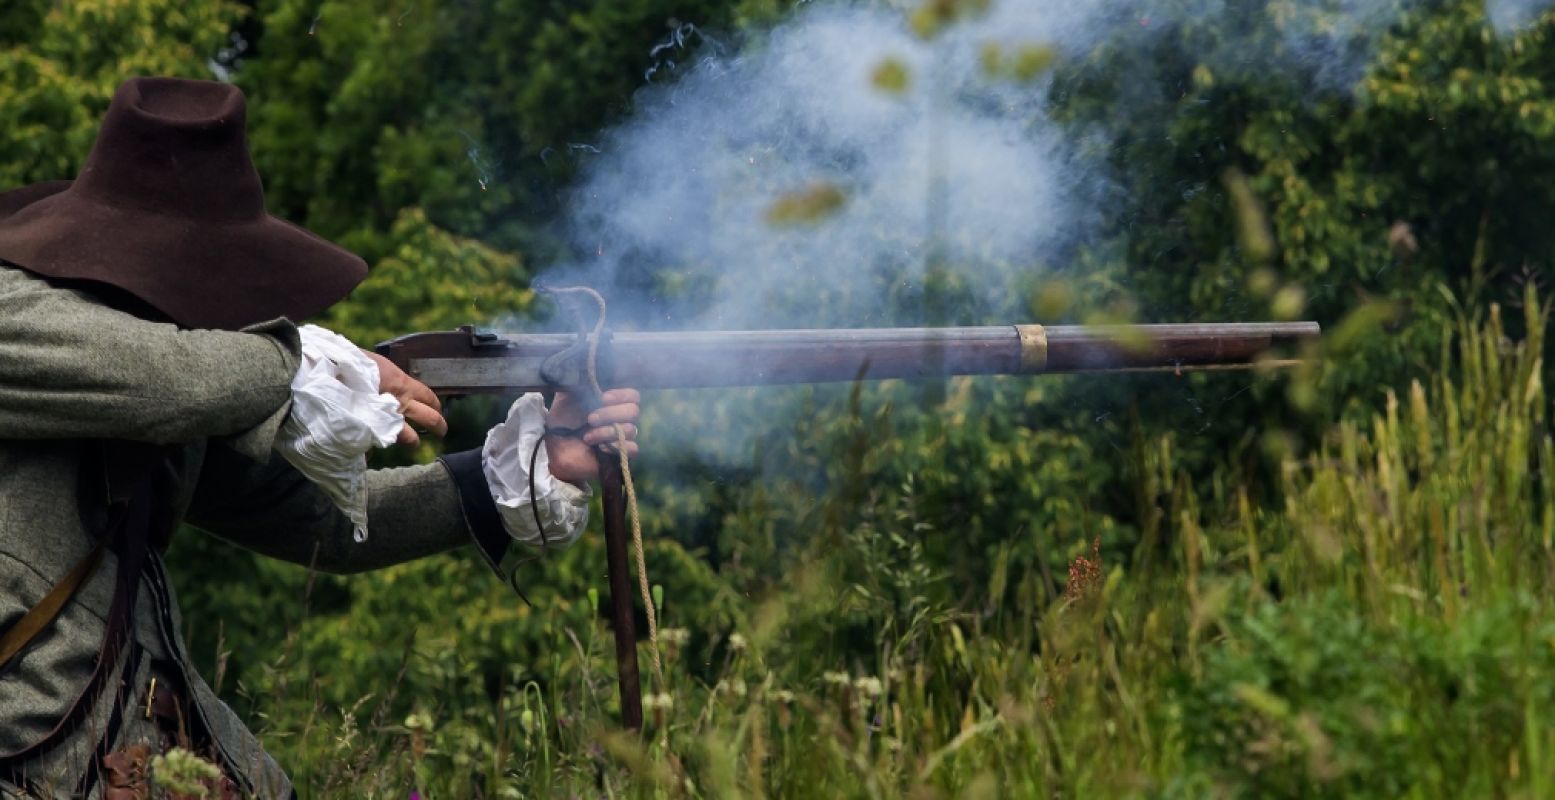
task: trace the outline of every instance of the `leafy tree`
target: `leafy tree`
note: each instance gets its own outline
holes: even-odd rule
[[[909,659],[926,718],[967,728],[979,702],[1021,719],[1006,697],[1070,686],[1074,713],[1041,732],[1084,754],[1133,737],[1134,711],[1096,726],[1127,682],[1166,716],[1157,772],[1183,764],[1244,785],[1300,793],[1332,785],[1306,751],[1331,737],[1357,756],[1341,770],[1355,786],[1436,786],[1440,763],[1506,764],[1508,720],[1548,692],[1451,708],[1421,729],[1375,728],[1352,707],[1407,708],[1408,697],[1385,679],[1352,680],[1352,654],[1370,650],[1450,705],[1459,673],[1491,686],[1544,671],[1547,654],[1479,664],[1471,655],[1517,622],[1483,616],[1486,634],[1434,622],[1380,628],[1326,598],[1258,611],[1216,627],[1233,591],[1253,606],[1338,568],[1289,539],[1343,526],[1304,517],[1328,489],[1374,468],[1364,498],[1433,470],[1378,461],[1391,443],[1341,469],[1291,459],[1305,445],[1354,450],[1354,428],[1327,428],[1348,413],[1371,420],[1376,393],[1434,365],[1454,303],[1519,302],[1550,261],[1555,184],[1552,17],[1498,35],[1477,0],[1415,4],[1378,35],[1372,20],[1339,38],[1308,35],[1331,22],[1327,5],[1273,1],[1236,4],[1223,15],[1162,13],[1152,26],[1125,19],[1091,54],[1054,63],[1047,105],[1078,135],[1103,129],[1115,184],[1110,227],[1056,270],[1012,268],[1011,303],[1043,321],[1316,317],[1332,330],[1325,371],[1285,383],[1215,375],[952,382],[933,404],[903,385],[657,397],[657,413],[697,421],[686,449],[647,449],[641,477],[652,566],[668,625],[688,630],[678,681],[715,683],[732,663],[751,681],[816,682],[823,665],[866,672],[893,656]],[[686,0],[442,3],[425,0],[259,0],[253,4],[18,0],[0,12],[0,185],[70,175],[83,157],[114,84],[135,72],[204,76],[218,47],[251,99],[252,143],[274,210],[360,251],[374,266],[370,279],[325,320],[360,342],[532,311],[527,277],[553,254],[544,232],[572,173],[572,147],[629,110],[658,44],[689,21],[709,31],[783,14],[787,3]],[[204,537],[182,537],[172,554],[200,658],[225,653],[226,692],[269,718],[270,744],[315,788],[342,780],[336,756],[357,731],[312,724],[317,703],[346,717],[370,703],[381,761],[408,739],[422,778],[475,794],[476,773],[501,762],[514,697],[541,690],[557,715],[533,740],[574,744],[573,770],[592,768],[578,725],[606,717],[611,694],[598,537],[517,572],[534,608],[522,604],[469,552],[339,581],[235,553]],[[1139,581],[1097,588],[1126,611],[1066,625],[1064,562],[1097,555]],[[472,405],[449,447],[470,447],[501,407]],[[1467,483],[1443,508],[1518,511],[1519,488],[1486,505]],[[1308,503],[1276,503],[1300,468],[1323,469]],[[1420,743],[1459,723],[1500,733],[1426,751]],[[1153,689],[1176,657],[1210,649],[1172,691]],[[729,631],[749,631],[772,661],[738,660]],[[1227,749],[1248,731],[1274,734],[1286,750]],[[1397,566],[1386,587],[1413,604],[1415,566]],[[972,738],[958,757],[927,731],[917,744],[955,760],[984,749]],[[1422,451],[1457,438],[1457,418],[1419,439]],[[1342,602],[1369,596],[1365,577],[1334,584]],[[1096,673],[1093,706],[1074,695],[1087,671]],[[1368,499],[1351,500],[1343,514],[1381,514]],[[1199,580],[1199,561],[1231,572]],[[1106,660],[1076,648],[1095,637]],[[1394,550],[1432,563],[1426,547]],[[548,782],[549,761],[524,767]],[[672,425],[647,420],[649,441]],[[1423,530],[1418,520],[1373,529]],[[967,646],[960,625],[985,637]],[[1181,785],[1209,788],[1195,771]],[[1442,641],[1468,655],[1439,656]]]
[[[74,177],[95,138],[99,122],[117,86],[125,79],[139,74],[210,78],[209,62],[238,16],[238,6],[221,0],[138,0],[132,3],[107,0],[56,3],[45,0],[13,0],[0,9],[0,109],[5,109],[5,124],[0,127],[0,189],[33,182]]]
[[[1154,315],[1233,317],[1302,311],[1330,325],[1368,301],[1394,301],[1394,322],[1399,306],[1436,304],[1438,279],[1478,296],[1518,300],[1522,289],[1505,281],[1526,268],[1541,272],[1555,247],[1547,227],[1537,223],[1555,211],[1551,188],[1555,102],[1548,93],[1552,23],[1547,16],[1520,30],[1497,35],[1478,2],[1420,4],[1384,32],[1362,25],[1332,47],[1359,49],[1369,60],[1319,53],[1293,31],[1291,3],[1246,4],[1236,14],[1189,17],[1142,48],[1128,34],[1101,49],[1099,57],[1061,73],[1055,90],[1063,113],[1074,122],[1104,123],[1115,135],[1114,174],[1120,177],[1118,229],[1127,245],[1127,269]],[[1434,350],[1436,318],[1423,313],[1422,325],[1356,338],[1343,363],[1328,371],[1330,397],[1347,398],[1411,369],[1412,353]],[[1250,253],[1237,239],[1227,173],[1245,175],[1265,213],[1274,252]],[[1357,83],[1325,81],[1312,59],[1331,56],[1352,62]],[[1122,75],[1150,80],[1120,83]]]
[[[540,232],[575,157],[571,144],[587,143],[593,132],[628,109],[630,97],[653,62],[649,51],[687,21],[718,28],[729,21],[730,6],[705,0],[640,0],[578,4],[509,0],[454,4],[417,0],[358,2],[266,0],[256,10],[262,25],[238,79],[258,102],[253,121],[256,141],[266,143],[259,158],[276,210],[377,260],[390,247],[389,230],[403,208],[420,207],[431,223],[506,251],[528,251],[546,246]]]
[[[405,210],[389,231],[389,252],[375,264],[367,280],[353,292],[351,300],[328,311],[324,324],[362,343],[379,342],[408,331],[447,330],[461,325],[523,314],[529,310],[534,299],[518,256],[493,250],[478,242],[453,235],[430,224],[419,207]]]

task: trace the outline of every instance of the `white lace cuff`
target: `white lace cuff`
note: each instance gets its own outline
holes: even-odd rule
[[[379,392],[379,373],[376,363],[344,337],[313,324],[299,327],[302,349],[302,362],[292,384],[292,408],[276,439],[275,448],[291,464],[323,490],[353,524],[355,541],[367,540],[366,452],[374,446],[385,447],[395,442],[405,422],[394,396]]]
[[[591,491],[556,478],[550,473],[546,448],[540,444],[545,432],[546,410],[540,394],[529,393],[519,398],[510,408],[507,419],[489,432],[482,450],[482,468],[507,533],[515,540],[528,545],[564,548],[576,540],[586,525]],[[536,527],[530,492],[529,467],[531,455],[535,458],[534,489],[540,519],[544,526],[544,538]]]

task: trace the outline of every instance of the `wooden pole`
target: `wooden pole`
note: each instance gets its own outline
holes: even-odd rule
[[[641,689],[639,676],[632,586],[628,569],[628,531],[626,517],[626,501],[619,455],[612,449],[602,447],[595,450],[600,466],[601,495],[607,560],[607,570],[612,619],[614,632],[622,724],[628,730],[641,730],[643,722]]]

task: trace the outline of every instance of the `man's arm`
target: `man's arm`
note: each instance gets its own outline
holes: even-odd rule
[[[482,449],[445,455],[436,464],[366,472],[368,539],[357,542],[352,521],[326,493],[279,455],[256,461],[220,442],[211,444],[185,521],[256,552],[333,573],[358,572],[388,566],[448,550],[473,540],[486,560],[496,569],[517,534],[504,518],[488,479],[487,455]],[[605,392],[602,406],[586,414],[573,396],[561,392],[550,414],[552,424],[570,428],[568,435],[533,434],[544,439],[550,476],[575,485],[598,478],[598,464],[592,446],[614,440],[616,424],[622,426],[628,457],[637,452],[638,393],[628,388]],[[379,359],[380,386],[408,405],[430,391],[389,362]],[[567,500],[549,497],[538,504],[547,530],[555,523],[569,527],[556,533],[570,542],[585,516],[571,513],[557,504],[586,502],[586,493]],[[429,405],[427,411],[441,424],[441,416]],[[496,444],[489,436],[485,450]]]
[[[245,331],[182,330],[171,324],[149,322],[111,308],[7,266],[0,266],[0,439],[116,438],[163,444],[184,442],[266,428],[272,433],[285,414],[291,394],[290,383],[298,368],[300,349],[295,328],[283,319]],[[246,449],[252,454],[269,451],[268,437],[263,437]]]
[[[497,521],[495,530],[484,529],[476,519],[467,523],[466,507],[450,469],[441,463],[367,472],[369,536],[365,543],[354,542],[352,521],[320,489],[278,455],[259,463],[223,445],[211,444],[185,522],[255,552],[339,575],[384,567],[445,551],[481,538],[505,544],[507,537]],[[491,504],[490,497],[471,492],[467,502]]]
[[[221,443],[211,442],[186,519],[188,523],[256,552],[330,573],[352,573],[375,569],[427,556],[473,542],[495,569],[515,539],[489,485],[482,449],[450,454],[429,465],[366,472],[368,537],[365,542],[355,541],[353,521],[321,489],[278,455],[258,462]],[[621,423],[630,439],[636,439],[637,393],[631,390],[615,390],[606,394],[608,405],[586,418],[577,411],[577,423],[587,431],[581,436],[547,436],[551,476],[574,484],[597,478],[597,459],[585,441],[602,440],[609,428],[588,427],[592,422]],[[582,525],[582,516],[557,508],[559,502],[586,502],[586,493],[569,501],[547,496],[539,504],[544,524]],[[561,540],[574,538],[579,530],[553,531]],[[527,505],[513,512],[525,521],[531,512]],[[628,454],[636,453],[637,442],[628,441]],[[563,407],[562,416],[570,422],[572,412]]]

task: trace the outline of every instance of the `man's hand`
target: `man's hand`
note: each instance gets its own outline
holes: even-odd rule
[[[637,422],[640,416],[639,393],[633,389],[613,389],[603,393],[601,406],[587,415],[578,399],[563,391],[557,394],[548,415],[548,428],[584,429],[580,435],[565,436],[558,433],[548,433],[545,439],[551,475],[572,483],[581,483],[599,478],[599,464],[594,446],[604,444],[613,448],[617,439],[614,425],[619,424],[627,437],[626,452],[629,458],[639,451],[635,440],[638,433]]]
[[[409,376],[390,360],[373,352],[363,350],[378,365],[380,380],[379,392],[391,394],[399,401],[401,413],[405,416],[406,422],[397,439],[398,444],[413,446],[419,444],[420,438],[413,425],[441,437],[447,433],[447,423],[441,413],[441,402],[429,387]]]

